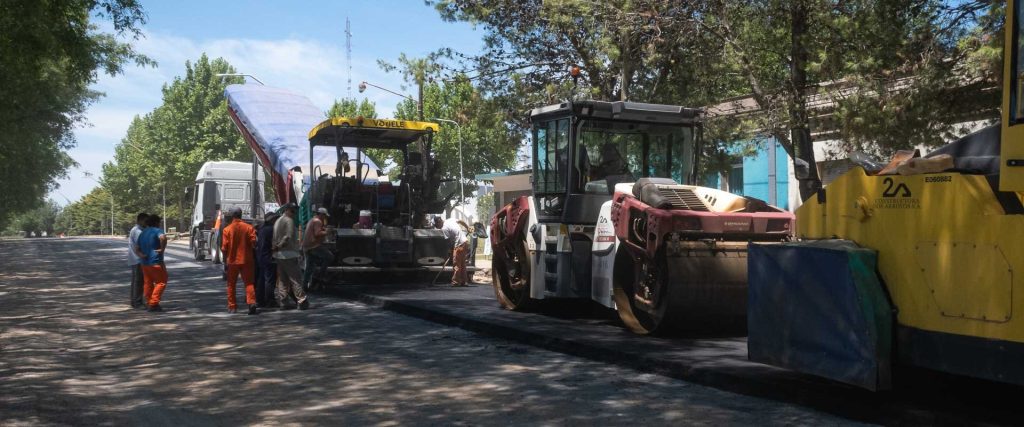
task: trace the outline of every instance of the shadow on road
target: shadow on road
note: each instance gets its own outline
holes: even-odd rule
[[[256,316],[226,314],[223,286],[216,267],[187,261],[185,251],[168,254],[169,280],[162,314],[129,309],[123,241],[64,240],[0,242],[0,403],[6,424],[88,424],[209,425],[273,423],[462,425],[466,424],[672,424],[687,421],[710,424],[799,423],[837,423],[841,420],[788,405],[735,395],[683,382],[481,336],[321,295],[316,297],[313,310],[269,312]]]

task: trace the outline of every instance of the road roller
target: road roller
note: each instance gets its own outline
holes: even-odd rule
[[[530,114],[533,157],[532,192],[503,207],[492,217],[490,225],[493,254],[492,280],[498,303],[508,310],[525,310],[544,298],[591,299],[618,312],[624,324],[633,331],[644,335],[677,328],[696,329],[714,322],[746,318],[747,245],[751,242],[784,242],[792,236],[794,215],[756,199],[696,185],[701,147],[701,110],[678,106],[589,100],[569,101],[532,110]]]
[[[908,366],[1024,386],[1024,206],[1024,46],[1021,42],[1021,0],[1014,0],[1007,6],[1001,122],[973,133],[920,157],[913,152],[895,156],[888,164],[865,160],[815,193],[797,211],[797,241],[773,246],[752,245],[749,254],[748,350],[750,359],[873,390],[893,388],[893,372]],[[812,174],[797,173],[801,180]]]

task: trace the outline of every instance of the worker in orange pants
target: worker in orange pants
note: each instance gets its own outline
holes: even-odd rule
[[[143,297],[149,311],[157,312],[162,311],[160,301],[168,279],[167,271],[165,266],[163,257],[167,242],[166,236],[163,230],[159,227],[161,218],[156,215],[150,215],[145,220],[145,227],[142,231],[133,249],[139,258],[143,274]]]
[[[255,272],[255,257],[254,251],[256,243],[256,233],[254,228],[241,220],[242,213],[240,208],[233,208],[228,218],[229,224],[224,228],[221,238],[221,247],[224,257],[224,262],[227,266],[227,288],[228,310],[231,314],[237,311],[236,296],[236,281],[240,274],[245,285],[246,301],[249,315],[259,314],[257,309],[254,280]]]
[[[160,307],[161,298],[167,283],[168,275],[164,264],[159,263],[152,265],[142,265],[144,280],[143,296],[149,311],[163,311]]]

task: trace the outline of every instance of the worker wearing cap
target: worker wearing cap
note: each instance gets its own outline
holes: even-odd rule
[[[312,285],[312,281],[314,270],[322,270],[331,260],[334,256],[330,251],[323,243],[327,234],[326,223],[329,216],[328,211],[322,207],[316,210],[316,215],[307,223],[301,247],[306,258],[306,266],[303,277],[303,286],[308,290]]]
[[[276,290],[275,295],[280,308],[288,308],[287,303],[289,292],[294,296],[300,310],[308,309],[309,303],[308,298],[300,282],[301,276],[299,265],[300,249],[297,230],[295,223],[298,207],[293,203],[288,203],[282,207],[283,214],[274,225],[272,251],[278,269]]]
[[[236,281],[240,273],[245,286],[246,302],[248,306],[248,315],[258,314],[254,284],[255,268],[254,252],[256,241],[256,233],[253,227],[241,220],[242,212],[240,208],[234,208],[227,219],[230,223],[223,229],[221,249],[224,255],[224,261],[227,266],[227,289],[228,311],[233,314],[237,310],[236,297]]]
[[[468,226],[463,222],[454,218],[450,218],[443,221],[441,231],[453,249],[451,258],[453,263],[453,269],[452,286],[468,286],[468,275],[466,267],[466,263],[469,249]]]

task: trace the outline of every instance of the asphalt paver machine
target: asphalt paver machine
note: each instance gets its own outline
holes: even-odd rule
[[[779,242],[789,239],[793,225],[793,215],[759,200],[697,185],[701,111],[677,106],[625,102],[573,101],[535,109],[531,112],[533,152],[532,195],[521,197],[499,210],[491,220],[494,289],[501,306],[513,310],[525,309],[540,298],[589,298],[615,310],[632,331],[646,334],[672,327],[699,328],[707,322],[741,319],[746,315],[747,244],[751,241]]]
[[[426,213],[438,213],[443,208],[437,197],[436,178],[437,162],[428,155],[434,133],[440,129],[436,123],[384,119],[335,117],[322,122],[309,132],[310,169],[313,173],[307,197],[311,212],[324,207],[329,213],[328,236],[335,258],[328,272],[393,272],[442,269],[450,250],[442,233],[426,224]],[[372,168],[367,153],[372,150],[390,153],[400,170],[394,182],[382,171]],[[317,149],[337,150],[337,162],[332,165],[314,165]],[[352,158],[348,153],[355,149]]]

